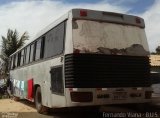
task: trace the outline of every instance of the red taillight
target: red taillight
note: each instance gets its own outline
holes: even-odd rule
[[[93,96],[92,92],[73,92],[69,93],[71,94],[71,101],[76,102],[89,102],[93,101]]]
[[[80,16],[87,16],[87,11],[85,10],[80,10]]]
[[[140,24],[141,23],[141,19],[137,17],[136,16],[136,20],[135,18],[137,24]]]

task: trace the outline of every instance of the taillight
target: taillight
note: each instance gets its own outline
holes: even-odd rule
[[[135,20],[137,24],[140,24],[141,23],[141,19],[138,17],[136,17]]]
[[[146,91],[145,94],[145,98],[147,99],[151,99],[152,95],[152,91]]]
[[[92,92],[72,92],[70,93],[71,97],[71,101],[76,102],[91,102],[93,100],[93,96]]]
[[[85,10],[80,10],[80,16],[84,16],[82,17],[87,16],[87,11]]]

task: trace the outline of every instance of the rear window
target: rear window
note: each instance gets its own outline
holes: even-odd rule
[[[126,55],[135,55],[139,56],[143,55],[147,55],[149,54],[149,50],[148,46],[144,29],[139,27],[127,25],[118,24],[103,22],[94,21],[84,20],[75,20],[77,21],[73,21],[73,41],[74,49],[79,49],[81,52],[86,53],[103,53],[107,54]]]

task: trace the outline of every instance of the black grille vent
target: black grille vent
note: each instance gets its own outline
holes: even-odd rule
[[[132,56],[124,56],[112,55],[92,54],[69,54],[65,56],[65,82],[66,88],[74,87],[77,88],[96,88],[101,87],[99,88],[106,87],[131,87],[129,86],[136,87],[147,87],[151,85],[150,78],[150,74],[149,76],[150,70],[149,59],[148,57]]]

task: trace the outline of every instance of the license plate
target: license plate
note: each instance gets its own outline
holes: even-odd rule
[[[117,92],[113,93],[113,99],[116,100],[123,100],[127,98],[127,93],[125,92]]]

